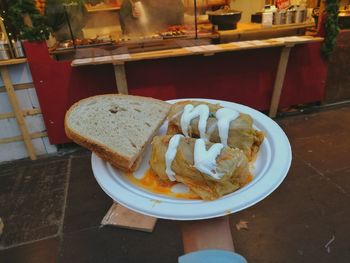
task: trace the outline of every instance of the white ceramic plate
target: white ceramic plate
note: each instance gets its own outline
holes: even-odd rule
[[[239,211],[255,204],[265,198],[279,186],[287,174],[290,167],[292,157],[290,144],[287,137],[280,127],[271,119],[263,114],[246,106],[234,103],[224,101],[205,99],[191,99],[206,101],[210,103],[218,103],[225,107],[231,108],[243,113],[249,114],[254,120],[254,124],[255,128],[264,132],[266,136],[260,148],[254,167],[253,173],[254,179],[247,185],[241,189],[214,201],[190,200],[174,198],[153,193],[139,187],[130,182],[120,171],[113,167],[108,163],[102,160],[94,154],[92,154],[92,166],[93,172],[97,181],[101,187],[112,199],[126,207],[140,213],[159,218],[182,220],[194,220],[217,217]],[[150,150],[149,146],[139,170],[135,173],[135,177],[142,176],[149,167]],[[167,122],[159,129],[159,134],[165,134],[167,126]],[[171,100],[170,103],[174,103],[182,100]]]

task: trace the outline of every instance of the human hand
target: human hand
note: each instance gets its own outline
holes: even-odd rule
[[[136,4],[140,2],[138,2],[132,5],[132,16],[135,18],[139,18],[140,16],[140,14],[139,5]]]

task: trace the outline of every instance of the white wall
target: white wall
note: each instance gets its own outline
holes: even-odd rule
[[[28,156],[23,140],[22,141],[0,144],[0,162],[29,157]],[[15,92],[22,110],[35,109],[39,109],[40,107],[36,92],[34,88],[18,90]],[[31,74],[27,64],[17,64],[19,65],[8,66],[12,83],[17,84],[28,83],[32,82]],[[6,119],[0,119],[0,139],[2,139],[21,135],[21,133],[15,118],[8,118]],[[43,138],[32,139],[33,146],[37,155],[39,155],[56,152],[57,148],[53,145],[50,144],[47,137]],[[26,116],[25,120],[30,133],[43,132],[46,130],[43,119],[41,114],[31,116]],[[9,113],[13,112],[13,111],[6,92],[0,92],[0,114]],[[3,86],[3,82],[0,76],[0,86]]]
[[[251,14],[261,11],[263,9],[265,2],[265,0],[255,0],[251,1],[245,0],[231,0],[231,8],[237,10],[242,11],[242,17],[240,21],[242,23],[250,23],[251,19]]]

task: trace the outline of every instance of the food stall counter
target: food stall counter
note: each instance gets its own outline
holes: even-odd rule
[[[220,43],[225,43],[233,41],[238,41],[258,39],[262,39],[278,37],[297,35],[304,35],[306,29],[314,27],[315,24],[312,22],[305,22],[301,23],[293,24],[273,25],[270,27],[265,27],[258,23],[237,23],[237,29],[231,30],[222,30],[218,31],[220,38]]]
[[[234,42],[227,44],[194,46],[177,49],[129,54],[111,55],[79,59],[72,60],[72,67],[102,64],[113,64],[114,68],[117,88],[119,93],[128,94],[128,88],[124,64],[126,62],[174,57],[196,55],[205,55],[203,56],[213,55],[219,53],[249,49],[271,48],[276,47],[283,47],[280,57],[275,80],[269,114],[272,118],[276,116],[282,89],[284,81],[285,73],[288,63],[289,55],[291,48],[296,45],[306,43],[319,42],[323,41],[324,38],[307,36],[294,36],[290,37],[285,37],[260,41],[261,40],[250,41]]]

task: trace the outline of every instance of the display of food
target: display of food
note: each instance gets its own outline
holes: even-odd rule
[[[126,35],[120,38],[118,41],[120,43],[129,42],[127,43],[140,42],[144,42],[156,40],[160,40],[163,38],[158,34],[150,34],[152,35],[136,36],[128,36]]]
[[[163,33],[172,33],[172,35],[185,35],[192,31],[193,29],[193,28],[187,25],[172,25],[174,26],[169,26],[165,32]]]
[[[195,33],[195,29],[192,27],[188,25],[172,25],[174,26],[169,26],[166,31],[159,32],[159,35],[163,37],[165,39],[172,38],[176,38],[181,37],[194,35]],[[209,34],[212,32],[211,31],[204,27],[198,27],[197,29],[197,33],[200,35],[205,34]]]
[[[190,27],[183,25],[176,25],[174,26],[170,26],[164,31],[154,33],[139,35],[124,35],[117,41],[120,43],[141,43],[151,41],[155,41],[164,39],[175,38],[183,37],[188,35]]]
[[[195,32],[193,28],[189,26],[185,25],[172,25],[174,26],[170,26],[164,31],[153,33],[141,35],[124,35],[118,39],[117,43],[122,44],[142,43],[149,42],[156,42],[160,40],[167,39],[187,38],[192,37],[194,36]],[[206,28],[200,27],[196,30],[198,30],[198,35],[204,37],[202,36],[209,37],[207,36],[211,34],[211,31]]]
[[[156,136],[152,142],[152,151],[150,161],[151,168],[162,181],[177,181],[185,185],[202,199],[207,200],[214,200],[226,194],[233,192],[246,184],[251,177],[248,164],[248,160],[242,151],[236,148],[231,148],[218,143],[214,144],[201,139],[188,138],[178,135]]]
[[[168,116],[169,124],[167,134],[176,134],[180,133],[185,135],[186,137],[203,138],[215,143],[221,143],[230,147],[241,149],[246,155],[249,161],[254,160],[261,144],[264,138],[264,134],[260,131],[253,129],[253,119],[248,115],[231,109],[225,108],[219,105],[196,101],[182,101],[173,105]]]
[[[171,25],[173,26],[169,26],[167,30],[170,31],[186,31],[191,29],[191,27],[187,25]]]
[[[112,44],[113,42],[110,36],[96,36],[96,38],[86,38],[82,39],[76,38],[73,45],[73,40],[69,40],[61,42],[58,42],[55,47],[54,50],[58,50],[69,49],[74,48],[74,43],[77,46],[75,47],[94,46],[99,45],[103,45]]]
[[[181,37],[186,35],[186,32],[182,30],[176,30],[172,31],[169,31],[161,32],[158,34],[164,38],[170,38]]]

